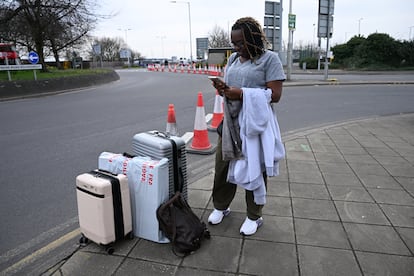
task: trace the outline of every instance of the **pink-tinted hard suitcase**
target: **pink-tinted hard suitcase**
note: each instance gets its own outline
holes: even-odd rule
[[[80,229],[82,234],[81,243],[87,243],[88,239],[98,244],[106,247],[106,251],[111,255],[114,250],[111,243],[126,237],[133,237],[132,230],[132,226],[130,196],[127,178],[124,174],[115,175],[101,171],[96,170],[78,175],[76,179],[76,188]]]

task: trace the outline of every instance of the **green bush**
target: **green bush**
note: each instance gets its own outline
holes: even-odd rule
[[[348,69],[383,70],[388,70],[401,67],[408,68],[414,64],[414,43],[407,41],[402,42],[394,39],[387,34],[381,33],[373,33],[366,38],[359,36],[355,36],[348,41],[347,43],[334,46],[332,49],[335,58],[333,62],[338,66]]]
[[[303,63],[306,62],[306,69],[317,69],[318,65],[318,59],[314,57],[307,57],[300,60],[299,63],[300,68],[303,68]],[[322,64],[321,65],[322,67]]]

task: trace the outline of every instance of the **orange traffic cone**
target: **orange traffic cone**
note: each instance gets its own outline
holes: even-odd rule
[[[177,129],[175,113],[174,106],[173,104],[169,104],[168,111],[167,121],[166,132],[172,136],[178,136],[178,129]]]
[[[205,112],[203,102],[203,97],[201,92],[199,92],[198,95],[194,127],[194,134],[191,146],[187,148],[187,152],[192,153],[209,154],[215,152],[215,147],[213,147],[209,141],[207,125],[205,118]]]
[[[224,115],[223,104],[223,98],[219,95],[217,89],[216,91],[215,102],[214,107],[212,121],[210,125],[208,126],[208,130],[215,131],[222,120]]]

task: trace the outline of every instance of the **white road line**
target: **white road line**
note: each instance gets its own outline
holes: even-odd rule
[[[206,124],[207,123],[212,119],[213,115],[214,114],[210,113],[205,116],[206,120]]]
[[[193,138],[194,134],[193,132],[186,132],[185,134],[180,137],[185,141],[185,144],[189,143],[192,138]],[[206,123],[207,123],[212,119],[213,115],[212,113],[207,113],[209,114],[205,115]]]
[[[189,143],[189,141],[193,138],[194,134],[193,132],[187,132],[181,137],[185,142],[185,144]]]
[[[0,272],[1,275],[5,275],[13,271],[17,270],[21,267],[27,264],[34,262],[37,258],[46,253],[60,246],[64,243],[73,238],[80,235],[80,229],[78,228],[59,238],[40,249],[22,259],[6,269]],[[193,137],[193,132],[187,132],[181,137],[185,141],[186,145]],[[18,254],[20,250],[16,250],[18,251],[13,253],[9,252],[1,256],[0,256],[3,260],[11,257]],[[206,123],[208,123],[214,115],[210,113],[205,115]]]

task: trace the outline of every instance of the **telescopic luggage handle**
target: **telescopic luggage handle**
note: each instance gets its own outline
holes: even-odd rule
[[[178,163],[179,154],[178,151],[176,142],[173,140],[169,134],[164,132],[158,131],[152,131],[153,134],[168,140],[171,142],[173,151],[173,162],[174,188],[174,192],[178,192],[177,191],[181,192],[183,191],[184,181],[184,177],[183,173],[182,168],[179,168]]]

